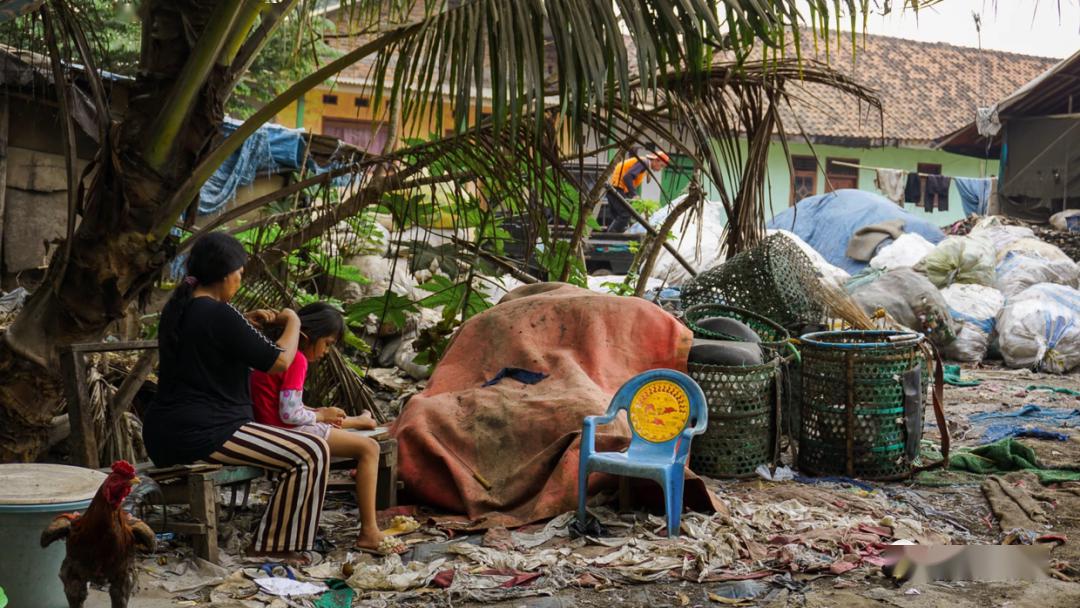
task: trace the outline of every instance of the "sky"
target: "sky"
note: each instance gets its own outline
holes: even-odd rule
[[[872,34],[879,34],[930,42],[944,42],[961,46],[980,47],[980,33],[971,14],[978,13],[981,19],[981,48],[999,50],[1047,57],[1064,58],[1080,50],[1080,0],[942,0],[939,4],[919,10],[917,15],[911,10],[900,11],[895,8],[887,15],[882,16],[879,11],[868,17],[866,31]],[[884,0],[870,0],[871,7],[884,5]],[[891,0],[894,7],[904,5],[903,0]]]

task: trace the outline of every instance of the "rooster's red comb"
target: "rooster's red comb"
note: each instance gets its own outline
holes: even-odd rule
[[[124,460],[118,460],[112,464],[112,472],[118,474],[130,477],[134,476],[135,470],[131,464]]]

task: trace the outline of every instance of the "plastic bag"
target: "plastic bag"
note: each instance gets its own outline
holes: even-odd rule
[[[975,284],[954,284],[941,291],[953,319],[957,338],[944,349],[944,354],[950,359],[969,362],[979,362],[985,358],[995,329],[996,318],[1004,305],[1005,299],[1001,292],[994,288]]]
[[[1035,234],[1031,228],[1019,226],[1004,225],[999,217],[991,216],[981,220],[973,227],[968,236],[976,236],[989,240],[997,253],[1001,251],[1017,240],[1025,238],[1034,238]]]
[[[1008,299],[998,321],[999,341],[1001,352],[1007,365],[1013,368],[1027,368],[1050,373],[1066,373],[1080,365],[1080,291],[1061,285],[1042,283],[1028,288],[1016,296]]]
[[[1072,261],[1061,249],[1054,245],[1037,238],[1032,237],[1015,240],[1006,247],[1000,250],[997,255],[997,261],[1001,262],[1012,252],[1036,253],[1046,259],[1054,261]]]
[[[1054,229],[1061,231],[1069,231],[1068,224],[1068,218],[1080,216],[1080,209],[1071,209],[1056,213],[1050,217],[1049,223]]]
[[[939,346],[944,347],[955,339],[953,323],[947,304],[938,289],[924,276],[909,268],[898,268],[883,273],[871,282],[864,282],[852,288],[850,292],[852,297],[868,314],[873,315],[877,309],[882,308],[897,322],[908,329],[922,333]]]
[[[973,283],[992,287],[996,278],[995,269],[995,257],[992,243],[988,240],[977,237],[950,236],[939,244],[915,266],[915,270],[924,273],[936,287],[943,288],[956,283]]]
[[[1033,285],[1041,283],[1053,283],[1075,288],[1080,286],[1080,266],[1071,260],[1049,260],[1036,253],[1021,251],[1012,251],[997,265],[995,286],[1007,297],[1015,296]]]
[[[905,233],[895,240],[881,248],[869,263],[871,267],[885,270],[895,268],[915,266],[919,262],[936,247],[918,233]]]

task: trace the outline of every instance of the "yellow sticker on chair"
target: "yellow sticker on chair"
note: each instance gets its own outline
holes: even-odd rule
[[[663,380],[648,382],[634,394],[629,410],[629,417],[631,425],[642,438],[650,442],[661,443],[674,439],[684,429],[689,418],[689,398],[685,391],[674,382]]]

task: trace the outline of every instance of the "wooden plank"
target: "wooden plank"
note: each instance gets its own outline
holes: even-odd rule
[[[190,509],[192,517],[198,522],[205,524],[206,528],[205,533],[201,535],[193,535],[193,543],[196,555],[213,563],[218,563],[219,555],[218,547],[216,501],[217,493],[213,479],[207,474],[199,473],[190,476],[188,482],[190,501]]]
[[[63,377],[69,417],[72,456],[75,464],[94,469],[99,468],[98,446],[86,388],[86,378],[85,359],[82,353],[71,349],[65,349],[61,354],[61,372]]]
[[[4,222],[7,180],[8,139],[9,127],[9,116],[8,97],[6,93],[0,96],[0,271],[4,269],[3,260]]]
[[[158,345],[157,341],[135,341],[131,342],[103,342],[72,344],[70,347],[73,352],[93,353],[102,352],[118,352],[136,350],[156,349]]]
[[[157,349],[145,351],[139,358],[132,369],[115,394],[109,405],[109,428],[116,428],[124,412],[126,412],[138,391],[152,371],[158,357]]]

